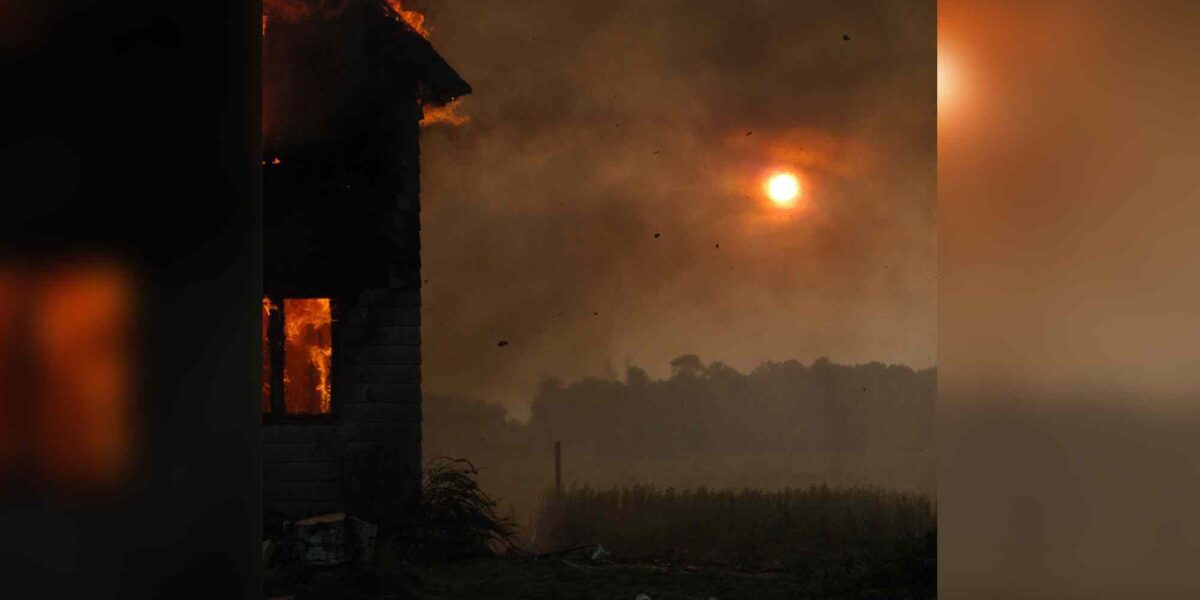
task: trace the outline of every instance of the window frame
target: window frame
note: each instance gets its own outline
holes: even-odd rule
[[[339,303],[335,298],[322,296],[265,295],[277,309],[270,311],[270,320],[268,324],[268,337],[271,369],[270,392],[271,412],[262,412],[263,425],[286,424],[325,424],[334,423],[340,420],[338,397],[339,379],[338,356],[341,350],[339,325],[341,312]],[[330,391],[330,412],[321,414],[288,414],[285,409],[284,386],[283,381],[286,345],[284,333],[285,311],[285,300],[299,300],[317,298],[330,298],[331,330],[331,353],[329,379]],[[261,405],[261,394],[258,403]]]

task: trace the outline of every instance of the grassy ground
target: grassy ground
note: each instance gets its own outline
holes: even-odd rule
[[[840,562],[850,562],[897,579],[906,586],[918,585],[927,574],[920,573],[920,560],[935,550],[927,540],[936,527],[936,515],[932,504],[926,497],[872,488],[839,489],[822,486],[766,492],[755,490],[678,490],[641,486],[595,490],[587,488],[573,489],[547,503],[538,527],[549,549],[599,543],[618,557],[633,560],[665,559],[794,572],[825,571]]]
[[[823,454],[800,455],[783,453],[736,456],[699,456],[651,459],[603,458],[571,454],[564,448],[564,479],[567,485],[589,486],[598,489],[648,484],[679,489],[712,488],[751,488],[769,491],[827,483],[838,487],[877,486],[893,490],[916,492],[931,496],[936,494],[936,455],[931,452],[892,453],[885,456],[866,458],[848,455],[839,457]],[[497,453],[483,455],[477,463],[480,470],[479,483],[483,490],[500,501],[500,512],[513,517],[527,532],[531,532],[542,492],[554,485],[552,456],[510,456]],[[427,443],[425,453],[430,456],[454,453],[454,449],[443,449]],[[830,472],[835,464],[843,469],[837,474]]]
[[[567,559],[551,559],[538,561],[491,559],[427,569],[417,573],[423,586],[413,598],[428,599],[458,599],[503,600],[525,598],[575,600],[633,600],[642,593],[654,600],[692,600],[753,598],[766,600],[781,599],[826,598],[816,592],[805,578],[790,573],[762,574],[739,572],[719,567],[671,567],[649,564],[595,564]]]
[[[678,490],[639,486],[604,489],[577,488],[547,498],[538,522],[538,544],[515,546],[516,532],[494,511],[495,503],[475,483],[476,472],[469,462],[437,459],[426,470],[421,503],[407,514],[410,520],[379,546],[372,564],[317,571],[288,554],[268,564],[266,598],[291,596],[294,600],[423,599],[625,599],[766,599],[924,600],[936,597],[936,514],[927,497],[872,488],[831,488],[824,486],[766,492],[759,490]]]

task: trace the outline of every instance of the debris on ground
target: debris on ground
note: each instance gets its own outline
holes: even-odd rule
[[[368,562],[373,558],[377,526],[342,513],[331,513],[284,524],[284,531],[287,559],[309,566],[335,566],[353,562]]]

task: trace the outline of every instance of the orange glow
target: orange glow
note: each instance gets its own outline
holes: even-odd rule
[[[20,291],[16,277],[0,264],[0,481],[13,472],[18,448],[17,438],[20,433],[15,422],[18,399],[24,396],[17,382],[18,367],[15,363],[16,329],[17,320],[16,309]]]
[[[46,274],[38,283],[32,317],[32,354],[39,392],[29,408],[39,474],[51,481],[63,484],[105,485],[119,482],[130,465],[131,451],[134,384],[133,377],[133,300],[131,286],[124,272],[107,264],[94,264],[62,269]]]
[[[764,186],[767,195],[778,207],[785,208],[793,206],[801,193],[801,186],[799,180],[794,174],[787,172],[778,172],[769,177]]]
[[[417,33],[426,39],[430,39],[430,31],[425,24],[425,16],[418,12],[405,10],[402,5],[402,0],[388,0],[387,3],[392,10],[401,21],[405,23]]]
[[[272,367],[269,334],[269,325],[271,312],[277,310],[276,306],[265,296],[262,300],[262,349],[263,371],[262,375],[263,413],[270,413],[272,408],[271,403],[271,395]]]
[[[457,99],[441,107],[433,106],[423,106],[423,116],[420,122],[420,126],[427,126],[437,124],[446,124],[454,126],[459,126],[469,121],[469,116],[458,114],[457,110],[461,105],[462,99]]]
[[[937,60],[937,94],[938,112],[943,113],[946,109],[953,108],[961,93],[961,77],[959,63],[951,51],[939,45]]]
[[[326,414],[330,412],[331,402],[330,372],[332,353],[332,317],[330,300],[326,298],[310,299],[285,299],[283,308],[285,341],[283,382],[285,411],[289,414]]]
[[[294,22],[307,17],[312,16],[313,12],[310,6],[302,0],[263,0],[263,6],[262,25],[264,34],[266,33],[268,21],[270,17],[281,18],[290,22]]]

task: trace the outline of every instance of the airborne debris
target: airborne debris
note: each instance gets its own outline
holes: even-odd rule
[[[497,345],[500,347],[504,347],[509,345],[509,342],[506,340],[500,340]]]
[[[654,238],[659,238],[661,234],[657,232],[654,234]]]
[[[599,313],[597,312],[592,313],[595,315],[593,316],[598,316]]]
[[[752,135],[753,132],[751,131],[747,131],[747,134],[746,132],[745,136],[749,136]]]
[[[848,34],[844,34],[843,36],[843,40],[845,41],[849,41],[850,40],[850,36]]]

